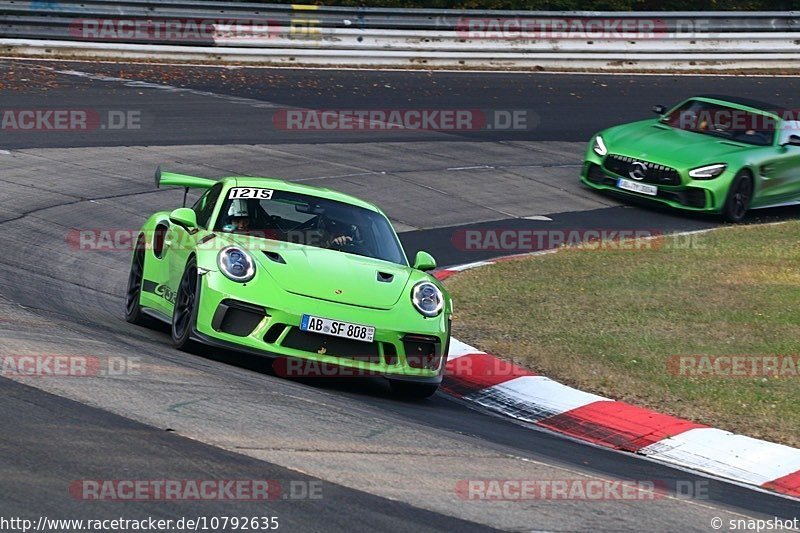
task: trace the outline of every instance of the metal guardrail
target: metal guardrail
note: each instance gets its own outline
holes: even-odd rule
[[[78,2],[31,2],[0,0],[0,52],[14,55],[120,57],[143,59],[200,60],[339,65],[411,65],[484,67],[645,69],[800,68],[800,12],[548,12],[328,7],[185,0],[85,0]]]

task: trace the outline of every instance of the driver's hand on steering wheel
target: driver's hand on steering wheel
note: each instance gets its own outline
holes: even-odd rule
[[[341,235],[337,237],[336,237],[331,240],[331,243],[340,246],[352,243],[354,239],[350,236],[346,235]]]

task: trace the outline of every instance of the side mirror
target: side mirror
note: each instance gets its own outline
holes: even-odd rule
[[[783,143],[782,142],[782,146],[788,146],[786,145],[795,146],[800,146],[800,136],[796,135],[790,135],[787,140]]]
[[[665,106],[661,105],[655,105],[650,109],[655,113],[661,115],[665,114],[667,112],[667,108]]]
[[[436,268],[436,262],[434,258],[428,253],[424,251],[418,251],[416,255],[414,263],[413,268],[423,271],[428,271],[432,270]]]
[[[172,223],[183,227],[188,230],[194,229],[198,226],[195,212],[189,208],[182,207],[174,210],[169,214],[169,219]]]

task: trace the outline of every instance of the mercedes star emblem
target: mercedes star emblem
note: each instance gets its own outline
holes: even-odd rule
[[[629,175],[632,179],[640,181],[644,179],[646,175],[647,168],[646,164],[640,161],[636,161],[631,164]]]

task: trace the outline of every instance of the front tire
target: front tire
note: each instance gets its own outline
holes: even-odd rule
[[[737,223],[744,219],[753,196],[754,188],[754,182],[751,173],[746,170],[741,170],[734,178],[729,189],[727,198],[722,210],[722,215],[725,220],[729,222]]]
[[[188,261],[178,288],[174,304],[171,331],[172,344],[179,350],[187,350],[191,344],[191,334],[196,324],[200,293],[200,286],[195,258],[191,257]]]
[[[144,277],[145,247],[144,236],[139,236],[135,246],[130,270],[126,296],[126,321],[133,324],[141,326],[151,326],[152,322],[148,316],[143,313],[140,301]]]
[[[439,384],[423,383],[395,380],[390,380],[390,386],[393,394],[400,397],[410,399],[424,399],[430,397],[438,390]]]

